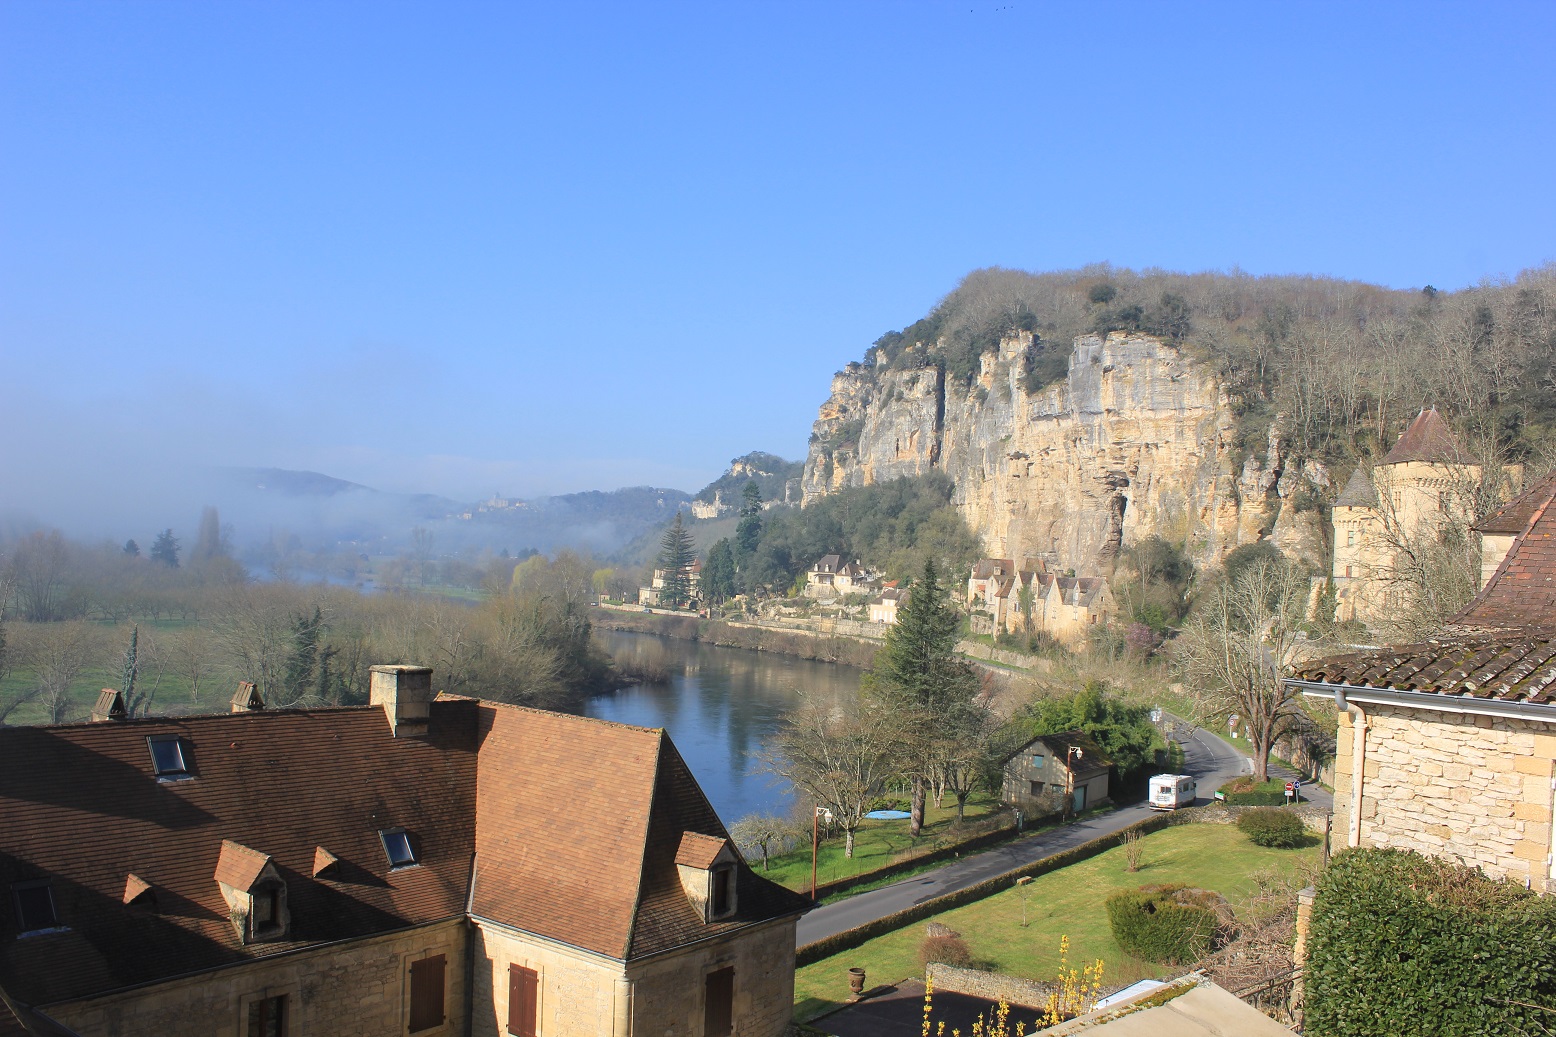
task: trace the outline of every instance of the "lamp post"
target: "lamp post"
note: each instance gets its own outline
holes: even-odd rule
[[[1073,761],[1083,759],[1083,750],[1076,746],[1068,746],[1066,757],[1067,779],[1066,819],[1073,813],[1074,799],[1074,778]]]
[[[813,808],[813,849],[811,895],[812,900],[816,900],[817,882],[817,865],[819,845],[819,819],[823,808],[817,803]]]

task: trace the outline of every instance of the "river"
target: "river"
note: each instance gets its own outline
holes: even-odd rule
[[[830,705],[852,706],[857,699],[861,671],[852,667],[625,631],[596,630],[596,638],[615,658],[660,663],[670,672],[669,682],[631,686],[590,700],[583,712],[591,717],[666,730],[726,825],[758,810],[781,814],[789,809],[793,794],[787,783],[763,770],[758,755],[768,746],[785,715],[794,710],[805,696]]]

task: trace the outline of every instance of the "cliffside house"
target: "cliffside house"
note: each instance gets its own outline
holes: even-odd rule
[[[665,585],[667,570],[654,568],[651,579],[651,585],[639,588],[639,604],[654,606],[660,605]],[[700,559],[694,559],[690,567],[688,585],[691,600],[686,605],[690,608],[697,608],[700,595],[700,579],[701,563]]]
[[[1400,583],[1391,575],[1397,570],[1396,558],[1404,547],[1434,538],[1444,520],[1470,521],[1482,471],[1454,436],[1445,419],[1434,408],[1421,411],[1384,458],[1370,473],[1362,467],[1354,471],[1331,510],[1332,577],[1336,600],[1335,619],[1377,625],[1399,608]]]
[[[1436,636],[1423,643],[1362,650],[1304,663],[1286,683],[1307,695],[1332,696],[1339,709],[1334,825],[1347,846],[1394,846],[1452,859],[1548,892],[1556,888],[1556,852],[1552,824],[1556,795],[1556,476],[1543,479],[1481,523],[1483,570],[1491,573],[1478,595]]]
[[[1007,580],[1017,572],[1013,559],[1003,558],[982,558],[973,565],[967,584],[966,603],[971,610],[977,611],[986,603],[1001,580]]]
[[[1071,648],[1080,647],[1099,626],[1104,626],[1117,611],[1106,577],[1077,577],[1059,576],[1036,569],[1005,570],[1006,559],[985,559],[974,569],[968,585],[968,605],[973,633],[996,635],[1007,632],[1043,632]],[[1029,603],[1030,617],[1022,599]]]
[[[1112,764],[1090,737],[1078,730],[1059,734],[1039,736],[1026,743],[1005,759],[1003,770],[1002,801],[1021,811],[1026,817],[1035,818],[1064,813],[1067,809],[1077,812],[1110,802],[1109,783]]]
[[[869,593],[880,588],[881,584],[879,577],[870,573],[856,562],[843,563],[839,554],[828,554],[815,562],[808,572],[804,596],[823,600],[830,600],[850,594]]]
[[[0,918],[0,1032],[113,1037],[338,1037],[342,1035],[540,1035],[783,1034],[792,1014],[794,924],[809,902],[751,872],[665,732],[432,693],[431,670],[405,666],[374,666],[370,707],[275,710],[262,708],[251,688],[231,714],[126,720],[118,692],[104,692],[97,723],[0,729],[0,882],[7,892]]]
[[[910,592],[906,589],[895,586],[895,580],[884,588],[880,594],[869,602],[869,616],[870,622],[887,626],[894,625],[897,621],[897,614],[899,606],[907,601]]]

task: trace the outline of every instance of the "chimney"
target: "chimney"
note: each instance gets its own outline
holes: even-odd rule
[[[101,689],[98,700],[91,713],[91,722],[124,721],[127,716],[126,709],[121,692],[116,689]]]
[[[265,708],[265,704],[255,684],[249,681],[240,681],[236,692],[231,701],[231,712],[236,713],[261,710]]]
[[[433,697],[431,678],[432,668],[406,665],[376,665],[371,667],[370,704],[383,706],[394,736],[421,736],[427,734],[430,703]]]

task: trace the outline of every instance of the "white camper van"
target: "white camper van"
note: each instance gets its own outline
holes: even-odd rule
[[[1161,774],[1151,777],[1149,784],[1149,805],[1155,810],[1174,810],[1179,807],[1193,805],[1197,792],[1196,779],[1190,775]]]

